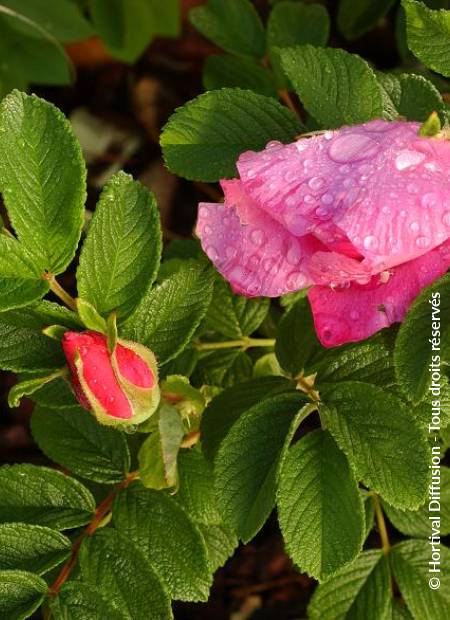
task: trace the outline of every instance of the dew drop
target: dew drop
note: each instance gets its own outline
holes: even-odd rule
[[[350,318],[353,320],[357,320],[359,317],[360,316],[358,311],[354,310],[353,309],[350,313]]]
[[[437,195],[433,193],[427,193],[425,194],[424,194],[421,200],[421,205],[426,208],[434,208],[438,206],[439,204],[439,199]]]
[[[363,245],[366,250],[376,250],[378,246],[378,242],[377,238],[373,235],[369,235],[364,238]]]
[[[326,193],[321,197],[321,202],[328,205],[332,203],[334,200],[334,198],[332,194]]]
[[[331,215],[331,212],[329,208],[325,207],[320,207],[316,209],[315,212],[318,217],[323,219],[326,218]]]
[[[421,248],[425,248],[429,246],[430,244],[430,239],[427,237],[423,236],[416,238],[416,245]]]
[[[323,186],[325,182],[323,178],[319,177],[313,177],[309,180],[308,184],[310,188],[314,190],[318,190]]]
[[[217,251],[215,247],[211,246],[208,247],[204,249],[209,258],[213,261],[217,260],[219,256]]]
[[[299,272],[292,272],[288,277],[286,282],[289,289],[296,289],[296,290],[300,289],[305,286],[306,282],[306,277],[305,279],[304,275]]]
[[[414,221],[410,223],[410,228],[411,230],[416,232],[420,230],[420,224],[418,221]]]
[[[450,211],[447,211],[443,214],[442,219],[443,224],[449,227],[450,227]]]
[[[293,244],[294,245],[291,245],[287,252],[286,257],[286,261],[291,265],[297,265],[299,262],[301,258],[301,253],[299,248],[297,245]]]
[[[331,131],[326,131],[323,135],[323,136],[325,140],[329,140],[333,138],[333,132]]]
[[[301,139],[302,140],[298,140],[295,144],[296,149],[300,152],[307,150],[309,147],[307,140]]]
[[[115,402],[115,398],[114,396],[110,396],[108,399],[110,403],[111,403]]]
[[[395,160],[395,165],[398,171],[402,171],[419,164],[425,159],[425,155],[419,152],[407,149],[400,151]]]
[[[304,196],[304,202],[308,204],[311,204],[315,202],[316,201],[313,195],[308,194]]]
[[[237,249],[233,246],[229,245],[231,246],[227,246],[225,250],[226,257],[230,260],[232,260],[237,254]]]
[[[354,133],[341,135],[334,139],[329,148],[329,157],[338,163],[343,163],[359,161],[373,156],[379,151],[379,145],[371,138],[362,134]]]
[[[209,225],[205,225],[204,230],[203,228],[203,233],[207,235],[210,235],[212,233],[212,229]]]
[[[264,232],[260,229],[255,229],[251,232],[250,236],[251,240],[255,245],[260,246],[264,243],[265,239],[265,237]]]
[[[209,211],[208,207],[204,206],[201,206],[199,210],[199,215],[201,218],[205,218],[209,216]]]

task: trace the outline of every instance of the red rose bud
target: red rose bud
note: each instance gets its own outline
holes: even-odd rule
[[[100,423],[109,425],[138,424],[144,421],[152,415],[158,406],[160,398],[156,359],[152,352],[144,346],[137,343],[119,339],[112,355],[108,350],[106,336],[94,331],[80,332],[65,332],[61,343],[71,372],[71,379],[75,394],[81,405],[92,412]]]

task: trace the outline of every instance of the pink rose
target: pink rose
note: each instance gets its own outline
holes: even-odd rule
[[[243,152],[237,163],[240,179],[222,181],[225,204],[200,203],[197,230],[205,251],[220,272],[231,284],[236,292],[248,296],[276,296],[311,286],[308,294],[319,339],[327,347],[364,339],[379,330],[401,320],[419,291],[445,273],[450,265],[450,143],[442,139],[418,137],[418,123],[375,120],[365,124],[327,132],[286,145],[277,142],[269,143],[263,152]]]
[[[108,351],[106,337],[98,332],[87,331],[82,333],[74,332],[66,332],[63,337],[62,345],[71,373],[71,379],[75,394],[81,405],[92,412],[100,423],[111,425],[140,423],[147,419],[157,408],[160,396],[158,384],[156,361],[152,351],[137,343],[119,340],[112,354]]]

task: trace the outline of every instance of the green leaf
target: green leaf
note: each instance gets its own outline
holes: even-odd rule
[[[224,390],[209,403],[203,414],[201,427],[202,449],[205,456],[209,461],[213,460],[223,440],[233,425],[243,413],[267,397],[276,393],[289,390],[293,385],[283,377],[263,377],[239,384]]]
[[[443,319],[449,316],[450,308],[450,276],[445,276],[424,289],[411,306],[400,328],[396,341],[394,353],[394,362],[398,383],[407,399],[415,403],[420,402],[426,395],[431,382],[431,375],[429,368],[433,356],[440,355],[442,362],[449,355],[444,349],[434,350],[429,340],[432,336],[432,323],[434,319]],[[441,346],[450,339],[450,331],[448,323],[442,320],[441,329]],[[435,299],[436,308],[429,301]]]
[[[450,76],[450,50],[448,43],[450,32],[450,11],[440,10],[431,10],[422,3],[414,0],[402,0],[402,6],[406,15],[407,42],[409,48],[415,56],[431,69],[448,77]]]
[[[413,616],[417,620],[435,620],[439,618],[447,618],[450,608],[450,574],[444,568],[449,566],[450,558],[450,549],[440,545],[441,563],[441,573],[429,573],[429,563],[431,559],[431,550],[429,541],[409,540],[396,545],[391,552],[391,562],[394,575],[403,597]],[[440,581],[440,589],[433,590],[428,584],[430,577],[438,577]]]
[[[157,357],[160,363],[164,363],[178,355],[190,341],[208,308],[212,293],[212,274],[209,268],[203,262],[188,261],[175,273],[167,278],[159,285],[145,294],[140,303],[123,327],[123,336],[139,342],[150,348]]]
[[[200,383],[221,387],[228,387],[247,380],[251,378],[252,374],[252,361],[247,353],[238,347],[233,349],[228,349],[204,352],[199,359],[194,376]]]
[[[283,69],[294,86],[297,93],[306,109],[323,128],[337,128],[343,125],[362,123],[382,115],[382,95],[375,74],[368,64],[360,57],[340,49],[324,48],[315,48],[309,45],[280,50]]]
[[[438,90],[430,81],[419,75],[413,74],[402,74],[398,76],[386,73],[378,72],[377,77],[383,92],[385,117],[394,120],[400,115],[411,121],[424,121],[429,117],[432,112],[442,110],[444,105],[442,98]]]
[[[247,298],[239,295],[233,294],[229,284],[221,278],[216,278],[214,285],[214,291],[210,306],[204,320],[204,329],[216,332],[230,339],[238,339],[251,334],[257,330],[267,315],[270,303],[268,298]]]
[[[355,561],[336,572],[333,577],[317,587],[309,604],[308,611],[310,620],[348,620],[352,619],[377,620],[384,619],[390,600],[390,579],[388,562],[381,550],[375,550],[364,551]]]
[[[219,568],[223,566],[228,559],[232,556],[238,544],[237,538],[234,532],[225,526],[207,525],[199,523],[198,526],[204,538],[207,547],[208,555],[208,559],[210,570],[213,574]]]
[[[35,402],[51,409],[65,409],[78,410],[79,405],[76,399],[69,382],[65,379],[60,378],[44,384],[34,392],[32,397]],[[24,377],[29,377],[31,373],[27,373],[21,376]]]
[[[152,564],[158,567],[158,573],[165,583],[171,597],[177,599],[195,601],[207,599],[211,583],[206,546],[201,533],[187,514],[171,497],[162,492],[144,488],[140,483],[135,483],[117,496],[113,512],[113,520],[119,532],[130,538],[145,554]]]
[[[414,620],[411,614],[403,600],[395,599],[391,599],[389,608],[384,620]]]
[[[145,487],[159,490],[176,486],[178,481],[177,458],[181,443],[185,433],[182,419],[177,408],[164,403],[158,410],[157,427],[143,443],[138,454],[140,480]]]
[[[69,581],[63,585],[57,598],[50,601],[50,608],[52,613],[52,617],[58,620],[125,620],[126,616],[113,606],[114,605],[104,597],[108,593],[102,593],[94,586],[85,584],[79,581]]]
[[[15,325],[17,318],[6,313],[0,313],[0,368],[16,372],[38,370],[50,370],[63,367],[65,360],[60,344],[32,328],[22,327]],[[20,315],[17,320],[20,324]]]
[[[107,330],[107,321],[99,314],[94,306],[88,302],[80,298],[77,298],[76,303],[78,314],[84,326],[88,329],[96,331],[101,333],[106,334]]]
[[[253,59],[228,55],[213,55],[207,57],[204,65],[203,74],[203,82],[205,90],[214,90],[226,87],[230,88],[237,87],[250,90],[262,95],[276,97],[276,90],[273,78],[271,74]]]
[[[157,573],[141,551],[113,529],[109,528],[97,531],[92,537],[86,538],[81,547],[79,559],[82,579],[86,583],[98,587],[101,592],[107,593],[109,601],[125,616],[137,620],[169,620],[173,617],[171,611],[170,600]]]
[[[383,388],[360,382],[344,382],[335,386],[330,385],[322,388],[322,395],[325,405],[321,412],[331,433],[340,447],[346,454],[358,477],[372,490],[377,492],[387,501],[399,508],[408,509],[418,508],[424,500],[427,491],[429,451],[425,435],[419,425],[403,402]]]
[[[9,311],[1,313],[1,318],[6,322],[19,327],[25,327],[32,328],[39,331],[46,327],[56,324],[66,327],[67,329],[78,330],[84,326],[76,313],[56,303],[43,300],[19,309]]]
[[[339,569],[353,560],[361,550],[365,531],[363,503],[355,480],[345,457],[340,451],[328,432],[317,430],[309,433],[289,449],[281,471],[281,476],[277,497],[278,512],[280,525],[287,551],[302,572],[306,572],[320,581],[329,578]]]
[[[33,95],[29,96],[15,91],[4,99],[0,107],[0,186],[10,219],[19,239],[26,247],[28,252],[40,269],[56,274],[63,272],[73,258],[80,237],[84,211],[86,171],[79,146],[68,122],[60,111],[49,103]]]
[[[338,28],[348,40],[355,40],[377,25],[391,8],[396,0],[376,0],[376,3],[371,0],[340,0],[337,18]]]
[[[225,523],[231,526],[243,542],[249,542],[261,528],[273,509],[280,468],[293,432],[289,432],[292,426],[296,427],[297,415],[304,402],[300,394],[294,392],[274,396],[261,402],[245,412],[233,426],[221,444],[214,463],[215,486],[218,505]],[[309,411],[308,406],[301,412],[306,415]]]
[[[67,0],[58,0],[57,4],[50,3],[46,0],[8,0],[2,0],[3,5],[24,16],[36,23],[58,40],[66,43],[84,39],[94,34],[91,24],[84,18],[81,12],[74,2]],[[29,32],[29,27],[25,32]]]
[[[126,0],[89,0],[90,13],[95,27],[104,41],[108,49],[113,56],[125,62],[134,63],[143,52],[154,36],[177,36],[180,28],[179,9],[179,0],[135,0],[131,3]]]
[[[275,350],[279,362],[283,369],[295,378],[305,367],[316,352],[321,348],[315,332],[314,324],[308,300],[304,297],[294,304],[281,320],[278,327]]]
[[[272,66],[281,85],[286,87],[286,81],[284,77],[279,54],[277,48],[282,48],[308,44],[320,47],[326,45],[329,36],[330,26],[330,21],[328,13],[325,7],[319,4],[305,4],[301,2],[283,1],[278,3],[270,13],[267,26],[267,45]]]
[[[154,196],[142,185],[123,172],[119,172],[108,183],[103,190],[81,253],[77,275],[79,296],[94,306],[101,315],[106,316],[114,310],[121,318],[131,312],[154,281],[159,267],[162,243],[159,216]]]
[[[92,415],[80,407],[68,410],[50,409],[40,406],[35,409],[32,417],[31,426],[34,439],[40,448],[49,458],[75,474],[79,476],[99,483],[110,484],[122,482],[130,470],[130,456],[125,436],[122,432],[99,424]]]
[[[208,0],[208,2],[191,10],[188,17],[197,30],[221,48],[228,52],[239,55],[262,58],[265,51],[265,44],[264,29],[260,18],[253,4],[248,0],[229,0],[225,3],[221,0]]]
[[[24,396],[30,396],[47,384],[57,378],[61,378],[61,371],[56,371],[56,372],[46,376],[41,376],[16,383],[11,389],[8,395],[8,404],[10,408],[19,407],[21,400]]]
[[[5,570],[0,572],[0,616],[6,620],[23,620],[31,615],[42,603],[47,590],[47,584],[38,576],[28,572],[16,570]]]
[[[289,143],[302,129],[299,121],[292,112],[270,97],[265,97],[248,90],[226,88],[219,91],[211,91],[201,95],[176,111],[170,118],[163,130],[160,141],[167,167],[173,172],[188,179],[207,181],[215,181],[236,176],[236,161],[241,153],[248,150],[262,150],[271,139]]]
[[[440,497],[438,502],[435,498],[429,505],[428,501],[416,511],[405,511],[397,509],[385,503],[383,505],[385,511],[389,519],[395,527],[399,531],[408,536],[422,538],[428,538],[431,534],[433,516],[436,520],[440,519],[439,528],[441,536],[450,534],[450,468],[445,467],[441,467],[440,472]]]
[[[93,516],[95,508],[95,502],[90,492],[76,480],[55,470],[29,464],[11,465],[5,465],[0,468],[0,523],[20,520],[20,522],[46,526],[61,530],[80,526],[88,522]]]
[[[0,570],[11,569],[24,570],[39,574],[43,574],[61,563],[69,556],[72,549],[72,543],[67,537],[52,529],[35,525],[19,523],[0,524]]]
[[[16,308],[29,304],[41,298],[48,292],[49,286],[48,282],[42,279],[38,269],[37,270],[32,261],[18,242],[13,238],[8,236],[4,232],[0,232],[0,311]]]
[[[396,382],[393,365],[392,352],[383,333],[379,333],[368,340],[327,350],[318,362],[308,368],[308,372],[317,372],[317,384],[320,392],[320,383],[334,383],[344,381],[362,381],[385,387],[393,386]]]

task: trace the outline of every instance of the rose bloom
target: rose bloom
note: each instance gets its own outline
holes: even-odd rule
[[[206,253],[219,271],[231,284],[235,292],[248,296],[277,296],[311,286],[308,295],[318,336],[322,344],[327,347],[364,339],[381,329],[402,320],[420,290],[447,272],[450,262],[450,143],[443,139],[419,137],[419,123],[375,120],[367,123],[300,139],[292,144],[269,143],[263,152],[244,152],[236,163],[240,179],[223,180],[224,204],[200,203],[196,230]]]

